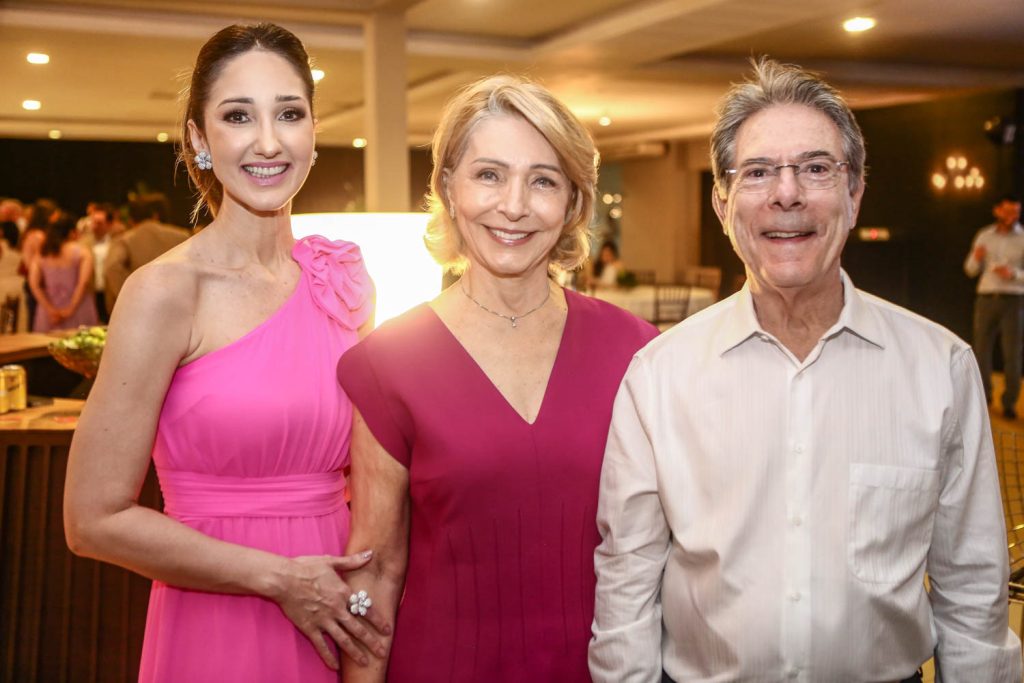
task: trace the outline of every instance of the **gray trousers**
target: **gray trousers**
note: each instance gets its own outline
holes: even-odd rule
[[[1015,408],[1021,387],[1022,357],[1022,344],[1024,340],[1024,295],[979,294],[976,299],[974,312],[973,347],[981,373],[986,397],[991,404],[992,397],[992,359],[997,331],[1002,349],[1006,388],[1001,398],[1004,410]]]

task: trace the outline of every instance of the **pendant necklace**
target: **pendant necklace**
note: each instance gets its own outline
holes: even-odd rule
[[[551,297],[550,288],[546,297],[539,305],[520,315],[507,315],[490,309],[475,299],[465,288],[461,278],[459,284],[459,288],[466,297],[484,311],[501,318],[510,321],[512,328],[517,328],[518,321],[532,314],[544,306]]]

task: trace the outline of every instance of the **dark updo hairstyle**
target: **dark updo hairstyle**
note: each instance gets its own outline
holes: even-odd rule
[[[192,147],[187,121],[192,120],[198,129],[205,134],[204,112],[208,103],[210,90],[226,65],[233,59],[252,50],[264,50],[280,56],[293,66],[303,83],[311,110],[313,105],[314,83],[311,74],[308,55],[301,41],[288,30],[271,23],[262,23],[254,25],[231,25],[219,31],[206,42],[198,54],[187,90],[183,94],[184,106],[181,128],[179,160],[185,165],[198,196],[192,219],[198,218],[204,206],[215,217],[223,199],[223,188],[212,171],[202,171],[196,165],[194,159],[196,152]]]
[[[78,218],[72,214],[65,212],[60,212],[59,216],[46,227],[44,240],[40,249],[41,255],[59,255],[63,244],[72,237],[72,233],[76,229]]]

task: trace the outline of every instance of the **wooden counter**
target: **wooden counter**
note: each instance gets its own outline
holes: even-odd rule
[[[52,336],[47,334],[31,333],[12,334],[0,335],[0,365],[49,356],[47,345],[61,335]]]
[[[53,404],[0,415],[0,617],[0,681],[136,681],[150,585],[148,580],[119,568],[74,556],[67,549],[64,537],[62,507],[65,473],[70,443],[83,402],[58,398]],[[162,504],[152,470],[140,495],[140,503],[160,510]]]

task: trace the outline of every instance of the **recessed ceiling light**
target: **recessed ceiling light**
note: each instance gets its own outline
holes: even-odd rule
[[[29,63],[41,65],[49,63],[50,59],[49,55],[42,53],[37,53],[33,52],[27,54],[26,58]]]
[[[320,69],[311,69],[311,73],[313,81],[318,83],[320,81],[325,77],[325,72]]]
[[[876,19],[869,17],[854,17],[843,22],[843,28],[848,32],[861,32],[869,30],[876,26]]]
[[[367,139],[360,137],[358,137],[353,139],[352,143],[353,147],[358,148],[365,148],[367,145]]]
[[[41,108],[41,102],[37,100],[23,100],[22,105],[23,109],[31,111],[38,110]]]
[[[62,131],[57,129],[53,129],[48,132],[48,136],[50,139],[57,140],[62,138]]]
[[[598,122],[600,126],[604,127],[611,126],[612,120],[609,116],[605,115],[599,118]]]
[[[156,138],[158,142],[164,142],[168,141],[169,137],[169,135],[165,132],[161,132],[157,134]]]

